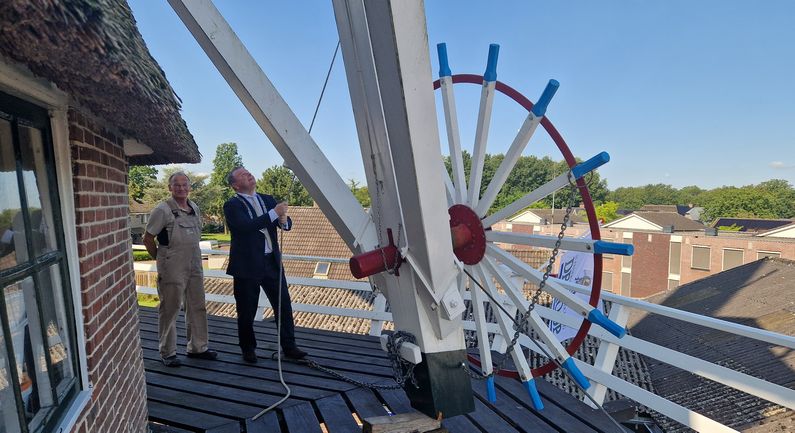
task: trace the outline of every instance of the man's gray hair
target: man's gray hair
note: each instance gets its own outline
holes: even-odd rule
[[[171,186],[173,182],[174,179],[178,176],[184,176],[187,180],[188,178],[188,182],[190,185],[190,178],[182,171],[177,171],[169,176],[168,181],[168,185]]]
[[[226,179],[227,182],[229,186],[232,186],[235,182],[234,173],[238,170],[244,168],[243,166],[236,166],[227,174]]]

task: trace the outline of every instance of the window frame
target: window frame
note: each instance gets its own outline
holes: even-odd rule
[[[762,250],[758,250],[756,253],[756,260],[759,260],[766,257],[775,258],[780,258],[781,256],[781,252]]]
[[[325,261],[317,261],[313,273],[313,278],[320,279],[328,279],[328,277],[330,273],[331,262]],[[326,265],[326,269],[325,273],[321,272],[318,271],[318,268],[322,265]]]
[[[25,68],[6,63],[0,58],[0,92],[46,113],[44,124],[48,136],[44,140],[44,151],[48,156],[48,169],[54,170],[48,179],[54,219],[59,218],[61,224],[56,242],[62,257],[59,268],[64,299],[69,301],[64,304],[73,346],[71,351],[76,360],[73,366],[78,391],[62,401],[49,415],[47,425],[57,431],[70,431],[91,401],[92,389],[88,375],[85,330],[82,314],[82,306],[79,258],[77,243],[74,197],[67,113],[69,96],[48,82],[33,75]]]
[[[731,251],[740,252],[742,255],[741,259],[741,263],[735,267],[741,266],[746,263],[745,260],[745,250],[740,248],[733,248],[729,247],[727,248],[722,248],[721,267],[722,271],[729,269],[734,269],[732,268],[726,268],[726,251]]]
[[[709,271],[711,270],[711,246],[695,245],[691,245],[691,260],[690,267],[691,269]],[[706,249],[708,251],[707,262],[707,267],[705,268],[700,267],[696,267],[694,261],[696,248]]]

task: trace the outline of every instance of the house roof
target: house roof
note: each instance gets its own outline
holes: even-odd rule
[[[134,200],[129,200],[129,209],[130,207],[129,214],[149,214],[153,209],[157,205],[149,203],[140,203]]]
[[[663,230],[666,227],[673,227],[673,231],[695,231],[702,230],[706,227],[702,224],[682,216],[674,212],[662,212],[658,211],[650,212],[644,212],[638,211],[604,225],[604,227],[609,228],[614,227],[620,229],[623,223],[633,218],[640,218],[645,221],[659,227],[659,230]]]
[[[554,209],[554,215],[552,209],[539,209],[531,208],[521,212],[518,214],[510,218],[509,221],[513,221],[522,215],[529,213],[534,214],[547,223],[562,223],[566,213],[566,209]],[[584,209],[580,208],[574,208],[570,217],[570,221],[574,223],[586,222],[587,218]]]
[[[674,212],[684,216],[693,208],[687,205],[644,205],[638,212]]]
[[[758,232],[772,230],[787,225],[792,224],[794,220],[786,219],[767,219],[745,218],[718,218],[712,223],[711,227],[730,226],[734,225],[742,227],[739,231],[744,232]]]
[[[795,228],[795,222],[789,224],[783,225],[774,229],[760,233],[758,236],[763,237],[792,237],[788,235],[791,235]],[[783,232],[787,232],[786,234]]]
[[[132,164],[156,164],[178,162],[191,163],[200,162],[201,155],[193,138],[179,112],[180,103],[161,68],[150,54],[138,30],[130,8],[125,0],[30,0],[0,2],[0,55],[25,65],[36,75],[54,83],[62,90],[70,94],[77,106],[83,107],[115,128],[122,134],[142,142],[154,150],[154,154],[130,157]]]
[[[652,297],[649,301],[658,304],[788,335],[795,335],[795,261],[766,258],[727,270]],[[657,315],[635,313],[630,319],[630,326],[633,336],[784,386],[795,387],[795,352],[742,337]],[[654,386],[659,395],[690,408],[733,428],[739,429],[757,425],[753,431],[758,432],[784,431],[795,425],[795,414],[771,403],[654,360],[647,360]],[[681,431],[672,427],[669,431]]]

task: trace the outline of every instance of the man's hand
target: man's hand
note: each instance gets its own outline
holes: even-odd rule
[[[278,204],[277,204],[274,209],[279,218],[280,224],[284,225],[285,224],[287,223],[287,218],[288,206],[287,202],[282,202]]]

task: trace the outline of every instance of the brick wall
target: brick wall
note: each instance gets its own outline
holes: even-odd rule
[[[666,290],[667,286],[669,259],[670,234],[635,232],[633,236],[634,253],[632,263],[631,280],[632,278],[630,297],[643,298]]]
[[[147,432],[147,418],[145,384],[142,356],[128,221],[127,162],[120,139],[74,109],[69,110],[69,136],[72,158],[73,181],[83,315],[89,380],[93,387],[92,399],[74,428],[75,433]]]

